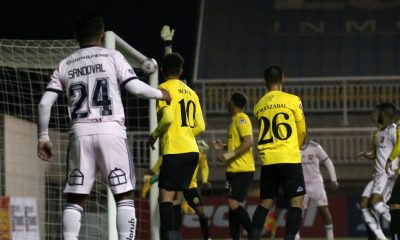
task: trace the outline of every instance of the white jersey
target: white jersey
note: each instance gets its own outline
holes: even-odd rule
[[[77,136],[96,134],[111,134],[126,137],[125,121],[124,110],[121,98],[120,87],[122,87],[131,80],[138,79],[135,73],[121,53],[115,50],[92,46],[91,47],[81,48],[60,62],[59,66],[52,75],[46,90],[61,93],[66,93],[70,118],[72,124],[70,132]]]
[[[322,147],[317,143],[313,141],[309,141],[309,142],[305,147],[304,149],[302,146],[301,153],[302,163],[304,178],[305,183],[319,182],[323,183],[323,178],[320,171],[320,162],[323,162],[329,159],[328,155]]]
[[[386,174],[385,172],[385,168],[386,162],[396,142],[396,125],[397,124],[393,123],[389,124],[386,128],[378,130],[377,136],[375,142],[376,152],[375,171],[374,175]]]

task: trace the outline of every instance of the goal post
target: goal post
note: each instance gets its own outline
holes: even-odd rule
[[[58,67],[58,62],[80,48],[75,40],[36,40],[0,39],[0,196],[36,198],[39,239],[54,240],[62,239],[62,214],[66,199],[63,194],[67,165],[66,159],[68,146],[68,138],[69,120],[65,96],[59,98],[52,108],[49,130],[50,138],[53,142],[54,152],[53,162],[47,163],[41,161],[36,157],[37,135],[37,106],[53,71]],[[151,191],[149,200],[140,198],[140,192],[143,173],[158,160],[159,150],[151,151],[147,145],[147,141],[150,131],[154,129],[157,124],[155,100],[145,100],[132,95],[125,90],[121,89],[122,99],[125,109],[128,140],[133,156],[136,177],[135,204],[138,222],[137,239],[159,239],[158,209],[157,198],[158,191],[153,187]],[[114,199],[107,186],[106,182],[98,177],[89,196],[86,209],[82,217],[81,235],[80,240],[117,240],[116,223],[116,207]],[[116,34],[110,31],[106,32],[105,47],[115,49],[121,52],[134,69],[140,79],[147,82],[154,87],[158,86],[158,69],[156,60],[147,57],[131,46]]]

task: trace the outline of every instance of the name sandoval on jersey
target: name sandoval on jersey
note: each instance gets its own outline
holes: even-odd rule
[[[267,105],[264,107],[258,110],[257,109],[256,115],[258,115],[258,114],[263,112],[264,111],[269,109],[280,108],[286,108],[286,104],[282,104],[276,103],[278,104],[271,104]]]
[[[97,64],[93,65],[85,66],[82,67],[73,69],[68,71],[69,79],[75,78],[76,77],[83,76],[95,73],[101,72],[105,72],[105,70],[103,70],[103,68],[102,64]]]

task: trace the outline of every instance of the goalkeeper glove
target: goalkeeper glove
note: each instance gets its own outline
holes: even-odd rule
[[[162,38],[166,45],[172,45],[172,41],[174,34],[175,30],[173,28],[172,31],[168,25],[164,25],[162,28],[161,33],[160,32],[161,38]]]

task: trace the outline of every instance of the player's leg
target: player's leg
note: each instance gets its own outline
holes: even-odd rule
[[[260,186],[260,196],[261,202],[257,207],[253,215],[252,220],[252,231],[253,239],[260,239],[261,234],[264,227],[265,221],[268,215],[269,210],[274,206],[274,200],[277,196],[279,191],[280,184],[279,180],[279,176],[277,164],[272,165],[265,165],[261,167]]]
[[[229,212],[232,221],[240,224],[245,229],[247,233],[249,238],[251,238],[252,232],[251,234],[252,229],[251,220],[247,210],[240,204],[245,200],[247,196],[247,192],[253,178],[254,172],[238,172],[231,174],[230,183],[229,182],[230,188],[228,194],[228,204],[230,212]],[[240,233],[240,226],[234,226],[237,228],[233,229],[235,236],[238,228]]]
[[[365,222],[367,226],[367,229],[369,229],[374,233],[375,237],[379,238],[383,238],[385,237],[380,225],[378,217],[375,212],[376,211],[371,211],[369,203],[369,199],[371,195],[374,182],[372,179],[366,186],[362,192],[362,196],[360,202],[360,208],[362,213],[362,217]],[[370,233],[371,232],[367,231],[369,239],[373,239],[373,236],[370,236]]]
[[[387,191],[388,191],[389,186],[391,189],[391,182],[388,176],[385,172],[384,174],[379,175],[374,178],[374,185],[372,189],[372,193],[370,199],[370,204],[375,212],[379,215],[383,217],[386,221],[390,222],[391,220],[389,207],[383,200],[383,193]]]
[[[310,200],[314,201],[314,199],[311,199],[310,195],[313,193],[309,191],[309,187],[307,185],[306,188],[307,194],[305,194],[303,202],[303,206],[302,217],[304,216],[304,212],[307,210]],[[299,231],[296,233],[295,240],[299,240],[301,239],[300,234],[300,228]]]
[[[394,240],[400,239],[400,177],[397,177],[397,179],[395,182],[391,195],[390,202],[389,200],[390,207],[391,221],[390,225],[391,233],[391,239]]]
[[[326,236],[328,240],[333,240],[334,238],[333,223],[331,215],[329,210],[327,194],[326,195],[325,187],[322,182],[318,182],[320,183],[311,184],[310,186],[307,186],[307,195],[309,194],[313,197],[311,197],[318,207],[318,209],[323,218],[325,231],[326,232]]]
[[[208,240],[210,238],[210,234],[208,220],[203,207],[203,201],[199,193],[197,188],[191,188],[184,191],[184,196],[190,207],[194,209],[199,218],[200,226],[202,231],[203,237],[204,240]]]
[[[127,140],[119,136],[107,135],[95,135],[94,139],[96,139],[97,151],[100,155],[97,159],[97,166],[104,179],[108,181],[108,184],[114,196],[116,204],[116,222],[119,239],[134,239],[136,234],[136,226],[137,224],[136,213],[133,190],[135,187],[135,179],[133,161]]]
[[[68,151],[68,177],[64,191],[67,195],[67,202],[64,208],[63,215],[63,235],[65,240],[78,240],[81,224],[81,216],[85,206],[87,197],[90,192],[95,180],[96,167],[95,163],[96,153],[92,147],[92,136],[83,136],[73,139],[70,143]]]
[[[333,240],[334,238],[333,227],[333,223],[331,215],[329,209],[327,205],[323,205],[325,206],[318,206],[319,211],[321,214],[323,218],[326,235],[328,240]]]
[[[145,199],[148,193],[151,188],[151,187],[154,183],[158,182],[159,176],[159,174],[158,174],[151,175],[146,175],[143,180],[143,186],[141,192],[141,197]]]

